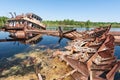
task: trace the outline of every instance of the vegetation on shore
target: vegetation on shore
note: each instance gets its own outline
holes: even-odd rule
[[[65,20],[58,20],[54,21],[50,20],[44,20],[43,23],[48,26],[52,26],[59,27],[57,26],[70,27],[96,27],[103,26],[107,26],[111,24],[112,24],[112,27],[120,28],[120,23],[116,22],[93,22],[89,20],[85,21],[78,21],[67,19],[63,19]],[[6,22],[8,18],[9,17],[1,16],[0,19],[0,28],[2,28]]]
[[[91,22],[90,20],[84,21],[76,21],[68,19],[63,19],[65,20],[61,20],[57,21],[59,20],[53,21],[51,21],[47,20],[42,22],[48,26],[57,26],[70,27],[96,27],[103,26],[107,26],[112,24],[112,27],[119,28],[120,28],[120,23],[116,22]]]
[[[6,22],[8,18],[4,16],[1,16],[0,19],[0,28],[2,28]]]

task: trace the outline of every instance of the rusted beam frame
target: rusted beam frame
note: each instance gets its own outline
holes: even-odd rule
[[[98,52],[104,47],[106,42],[107,42],[107,39],[112,35],[108,35],[106,36],[107,38],[106,39],[98,50],[87,62],[88,69],[90,70],[90,65],[91,67],[92,63],[94,60],[99,54]]]
[[[114,36],[120,36],[120,31],[111,31],[108,33]]]
[[[76,29],[75,29],[62,33],[65,34],[66,34],[76,31]]]

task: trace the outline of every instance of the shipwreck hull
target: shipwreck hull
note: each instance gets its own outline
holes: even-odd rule
[[[80,37],[68,43],[68,46],[66,47],[67,51],[60,51],[58,55],[57,51],[54,55],[57,54],[61,60],[65,61],[74,71],[75,69],[74,73],[72,72],[68,73],[76,80],[114,80],[114,78],[115,74],[120,67],[120,63],[114,55],[114,45],[115,47],[114,40],[115,40],[113,35],[109,34],[108,33],[110,29],[110,27],[106,27],[108,28],[98,28],[94,30],[91,31],[93,32],[88,32]]]

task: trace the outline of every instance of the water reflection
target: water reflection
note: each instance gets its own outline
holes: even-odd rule
[[[15,54],[27,52],[34,50],[39,50],[37,49],[44,50],[49,48],[52,49],[56,49],[61,48],[62,49],[65,45],[66,47],[66,44],[68,40],[68,39],[63,38],[60,43],[58,43],[59,39],[59,37],[55,37],[51,36],[43,35],[41,39],[40,37],[37,41],[33,41],[32,43],[26,44],[26,41],[24,40],[18,40],[20,41],[15,40],[3,42],[0,42],[0,58],[13,56]],[[0,32],[0,39],[11,39],[8,35],[10,34],[7,32]]]

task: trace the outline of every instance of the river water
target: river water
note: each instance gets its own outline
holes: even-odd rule
[[[59,44],[58,40],[59,42],[59,37],[56,37],[45,35],[44,34],[37,44],[24,44],[24,43],[19,41],[5,42],[0,42],[0,58],[1,58],[5,57],[3,58],[11,57],[16,54],[21,53],[28,52],[34,50],[41,49],[39,50],[52,49],[56,49],[61,48],[62,50],[65,45],[66,47],[66,45],[69,40],[65,38],[63,38]],[[0,39],[4,39],[8,38],[7,39],[11,37],[7,36],[10,34],[7,32],[2,32],[1,30],[0,35]]]
[[[50,48],[51,49],[56,49],[60,48],[58,49],[63,49],[63,47],[67,45],[67,43],[69,40],[65,38],[63,38],[59,44],[58,40],[59,42],[59,37],[55,37],[51,36],[43,35],[42,38],[37,44],[33,45],[29,44],[25,44],[22,42],[15,41],[11,42],[0,42],[0,58],[6,57],[4,58],[10,57],[16,54],[21,53],[28,52],[32,50],[38,49],[43,50]],[[0,39],[10,38],[8,37],[9,33],[7,32],[0,31]],[[115,54],[120,60],[120,46],[115,46]],[[79,31],[83,31],[87,29],[86,28],[75,28]],[[112,28],[111,31],[120,31],[120,28]],[[46,29],[53,30],[58,29],[55,27],[50,27]],[[67,29],[66,27],[65,30],[68,30],[72,28]]]

